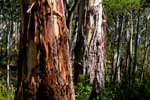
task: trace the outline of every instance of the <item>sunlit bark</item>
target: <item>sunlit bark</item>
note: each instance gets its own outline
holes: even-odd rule
[[[73,100],[75,99],[71,75],[71,70],[69,60],[68,36],[68,32],[65,21],[64,13],[63,0],[46,0],[38,1],[26,2],[25,0],[21,0],[22,18],[22,28],[20,45],[20,49],[18,65],[18,83],[15,100]]]
[[[92,84],[93,82],[93,88],[90,96],[89,99],[90,100],[94,99],[98,95],[102,95],[104,87],[104,75],[105,57],[105,33],[102,26],[103,20],[102,16],[103,16],[102,12],[103,12],[102,4],[102,0],[88,0],[87,3],[87,8],[85,25],[85,30],[84,30],[86,37],[87,48],[85,52],[85,65],[84,69],[90,76],[90,80]]]

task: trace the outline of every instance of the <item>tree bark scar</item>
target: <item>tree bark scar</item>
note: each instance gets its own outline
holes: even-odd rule
[[[18,67],[20,67],[18,77],[20,80],[18,88],[16,95],[17,96],[15,100],[75,100],[74,94],[73,87],[71,80],[69,61],[68,42],[68,35],[67,28],[65,22],[64,12],[63,5],[63,0],[22,0],[23,2],[21,2],[22,8],[24,10],[23,15],[24,18],[22,19],[24,23],[22,23],[24,29],[22,30],[21,39],[21,43],[23,49],[24,49],[21,53],[19,59],[23,60]],[[28,3],[31,1],[33,1],[30,8],[27,7],[31,5]],[[30,15],[31,16],[31,20],[29,22],[29,20]],[[19,75],[23,73],[23,74],[20,78]],[[24,2],[27,2],[25,6]],[[29,14],[26,13],[29,12]],[[55,36],[58,35],[58,37]]]
[[[57,6],[57,10],[60,14],[64,16],[64,8],[61,2],[63,1],[61,0],[56,0],[57,4],[61,4]]]

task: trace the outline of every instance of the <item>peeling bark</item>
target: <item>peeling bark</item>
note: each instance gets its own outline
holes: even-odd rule
[[[68,32],[65,21],[64,12],[63,1],[61,0],[46,0],[30,2],[30,3],[23,0],[21,1],[22,9],[22,29],[21,38],[19,58],[18,65],[18,83],[15,100],[26,100],[24,99],[31,100],[73,100],[75,99],[71,75],[71,70],[69,60],[68,36]],[[28,10],[28,13],[25,12]]]
[[[84,69],[86,73],[90,75],[90,80],[92,84],[93,82],[93,88],[90,96],[89,99],[90,100],[94,99],[98,95],[102,95],[104,87],[104,75],[105,57],[105,34],[103,28],[103,16],[102,12],[103,12],[102,4],[102,0],[88,0],[87,3],[87,8],[85,26],[85,31],[87,47],[85,53],[85,65]]]

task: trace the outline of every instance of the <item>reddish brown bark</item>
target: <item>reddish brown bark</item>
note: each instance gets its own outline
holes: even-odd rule
[[[29,4],[24,1],[25,0],[22,0],[22,9],[23,13],[22,18],[22,28],[23,26],[21,37],[21,42],[22,48],[20,49],[20,53],[18,66],[19,70],[18,77],[18,85],[16,93],[16,100],[26,100],[24,99],[31,100],[74,100],[74,94],[71,76],[71,69],[69,63],[68,40],[68,33],[65,21],[63,4],[62,0],[56,0],[52,2],[51,0],[44,0],[32,2],[29,3],[33,6],[26,5]],[[28,13],[25,12],[28,11]],[[29,6],[30,8],[27,7]]]

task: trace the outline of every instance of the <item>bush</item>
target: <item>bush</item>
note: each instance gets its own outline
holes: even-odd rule
[[[0,84],[0,100],[13,100],[14,98],[14,92],[15,91],[11,90],[6,89],[6,88],[2,83],[1,81]]]

